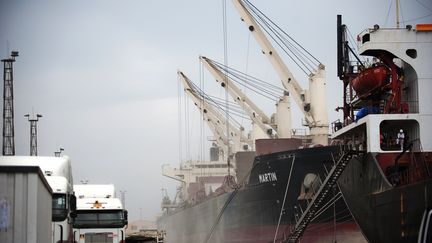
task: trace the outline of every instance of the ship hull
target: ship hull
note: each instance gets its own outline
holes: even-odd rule
[[[417,242],[418,233],[423,213],[426,208],[432,206],[432,179],[425,180],[418,182],[396,187],[389,183],[375,158],[374,154],[368,153],[363,157],[353,158],[348,165],[338,181],[339,187],[342,192],[352,214],[369,242]]]
[[[271,242],[275,239],[280,241],[287,236],[301,214],[301,208],[306,209],[305,190],[302,186],[307,175],[313,174],[325,179],[325,164],[329,169],[333,163],[332,157],[339,153],[338,147],[326,147],[302,149],[271,154],[256,157],[250,174],[248,183],[241,189],[208,199],[203,202],[163,216],[158,220],[158,229],[166,231],[166,241],[179,243],[186,242],[243,242],[248,243],[257,242]],[[364,238],[352,218],[343,199],[339,197],[335,204],[324,210],[310,225],[301,239],[305,242],[365,242]]]

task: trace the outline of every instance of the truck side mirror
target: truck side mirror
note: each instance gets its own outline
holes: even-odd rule
[[[124,217],[124,225],[127,225],[128,223],[128,211],[126,210],[123,211]]]
[[[70,211],[70,215],[73,219],[74,218],[77,216],[76,209],[76,196],[72,194],[73,195],[70,195],[69,199]]]

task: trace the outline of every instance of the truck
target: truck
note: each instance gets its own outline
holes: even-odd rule
[[[125,243],[125,227],[128,223],[128,215],[120,199],[116,197],[114,184],[81,184],[79,185],[74,185],[75,194],[77,198],[77,206],[76,217],[73,218],[73,230],[74,240],[79,243]]]
[[[52,215],[51,222],[52,243],[66,243],[73,242],[72,231],[72,218],[75,214],[76,206],[76,199],[73,190],[73,179],[72,175],[71,162],[68,156],[55,157],[47,156],[0,156],[0,166],[38,166],[42,172],[45,178],[52,190]]]
[[[29,242],[40,243],[52,242],[51,227],[51,210],[52,190],[38,166],[16,166],[10,165],[4,166],[0,165],[0,242],[15,243]]]

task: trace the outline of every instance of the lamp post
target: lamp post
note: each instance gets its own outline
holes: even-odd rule
[[[19,55],[17,51],[11,51],[11,57],[1,60],[4,65],[4,70],[3,77],[4,81],[3,100],[3,147],[2,156],[11,156],[15,155],[14,129],[14,116],[13,93],[13,63],[15,62],[15,58]]]
[[[37,123],[42,116],[43,115],[38,114],[37,113],[35,118],[30,118],[30,116],[29,114],[23,115],[28,118],[28,120],[30,123],[30,156],[37,156]]]

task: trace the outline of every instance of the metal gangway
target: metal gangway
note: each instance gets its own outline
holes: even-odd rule
[[[318,190],[297,222],[294,228],[290,233],[287,239],[282,242],[293,243],[297,242],[302,235],[306,229],[308,225],[314,218],[317,212],[326,202],[325,199],[332,190],[338,179],[346,167],[346,166],[353,156],[358,155],[360,151],[348,150],[343,150],[336,164],[332,168]]]

